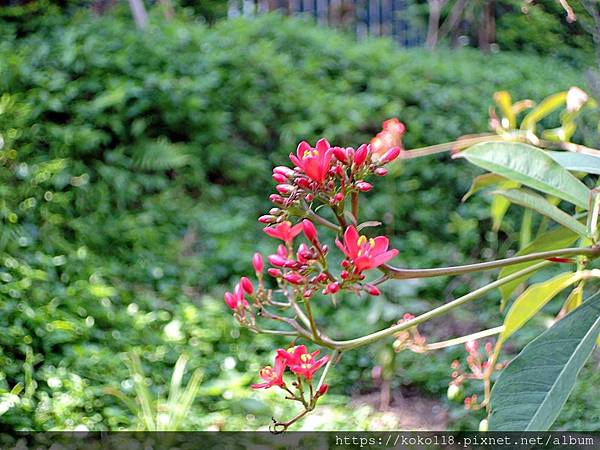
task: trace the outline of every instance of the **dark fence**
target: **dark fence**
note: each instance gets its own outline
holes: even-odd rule
[[[315,21],[321,24],[354,32],[359,39],[368,36],[390,36],[402,46],[414,46],[423,45],[425,38],[425,27],[415,21],[416,13],[413,0],[229,0],[229,17],[241,15],[251,16],[271,11],[279,11],[284,14],[291,15],[304,15],[313,17]]]

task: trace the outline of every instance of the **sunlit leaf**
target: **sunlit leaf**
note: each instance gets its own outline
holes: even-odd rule
[[[528,321],[545,305],[564,289],[570,285],[581,279],[581,273],[577,272],[568,272],[559,275],[547,281],[535,284],[526,289],[515,301],[508,312],[505,318],[504,325],[505,329],[499,337],[499,341],[503,342],[522,327]]]
[[[491,414],[489,420],[490,431],[547,431],[555,420],[571,392],[579,372],[589,357],[600,332],[600,294],[596,294],[567,316],[527,345],[519,355],[502,371],[491,392]]]
[[[534,130],[537,123],[560,107],[566,102],[567,92],[563,91],[549,96],[542,101],[530,112],[524,117],[521,123],[521,130]]]
[[[513,110],[512,100],[510,94],[506,91],[499,91],[494,94],[494,99],[500,109],[502,114],[508,121],[508,128],[516,128],[516,116]]]
[[[468,192],[462,197],[462,202],[464,202],[473,195],[478,192],[482,190],[495,185],[507,179],[503,177],[494,173],[485,173],[474,178],[470,188]]]
[[[456,155],[465,158],[472,163],[485,169],[532,188],[557,197],[572,203],[584,209],[588,208],[589,189],[579,180],[543,151],[527,144],[512,142],[488,142],[476,145]]]

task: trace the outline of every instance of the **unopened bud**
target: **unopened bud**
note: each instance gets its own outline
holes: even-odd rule
[[[285,198],[277,194],[271,194],[269,197],[269,198],[271,202],[280,206],[283,206],[285,202]]]
[[[388,170],[386,168],[380,167],[374,170],[375,175],[382,176],[382,177],[387,175],[388,174]]]
[[[345,164],[349,163],[348,162],[348,157],[345,150],[342,148],[338,147],[334,147],[333,150],[333,154],[337,160]]]
[[[319,388],[317,392],[317,393],[319,397],[324,395],[327,393],[328,389],[329,386],[326,384],[322,384]]]
[[[479,427],[479,431],[482,432],[487,432],[489,429],[488,419],[484,419],[480,421]]]
[[[374,285],[366,284],[363,288],[369,295],[373,296],[377,296],[381,294],[380,290],[375,286]]]
[[[224,295],[224,299],[227,306],[233,310],[234,309],[236,309],[237,303],[236,299],[235,298],[230,292],[226,292]]]
[[[357,189],[362,192],[367,192],[371,190],[372,189],[372,185],[370,183],[362,181],[358,181],[355,186],[356,186]]]
[[[287,178],[290,178],[294,176],[294,171],[288,167],[284,166],[278,166],[273,169],[273,174],[278,174],[282,175]]]
[[[335,282],[334,282],[327,285],[323,292],[325,294],[334,294],[338,292],[340,288],[340,287],[339,283]]]
[[[450,384],[447,391],[447,398],[452,401],[460,400],[461,394],[461,388],[458,386],[454,384]]]
[[[279,255],[270,255],[268,258],[269,262],[273,265],[277,267],[286,267],[289,261],[285,258]]]
[[[253,255],[252,262],[254,269],[257,274],[257,275],[263,272],[264,268],[264,266],[263,259],[261,254],[257,252]]]
[[[287,281],[292,284],[299,285],[304,283],[305,282],[305,278],[299,274],[295,272],[291,272],[283,275],[283,278]]]
[[[309,241],[314,244],[318,244],[318,237],[316,229],[314,225],[310,220],[304,219],[302,222],[304,234]]]
[[[277,182],[278,183],[286,183],[288,180],[289,179],[285,176],[279,173],[274,173],[272,176],[273,180]]]
[[[261,215],[258,220],[260,223],[269,224],[274,223],[277,219],[278,218],[272,215]]]
[[[254,289],[252,284],[250,280],[246,277],[242,277],[240,281],[242,287],[245,292],[250,295],[253,293]]]
[[[334,195],[334,196],[330,201],[331,204],[334,205],[340,202],[344,199],[344,195],[340,192]]]
[[[292,185],[288,184],[278,184],[276,187],[276,189],[280,194],[287,195],[291,194],[294,190],[294,188]]]
[[[466,343],[465,342],[465,347],[468,353],[473,354],[473,353],[477,353],[478,349],[478,345],[477,341],[473,340]]]
[[[278,278],[282,277],[282,272],[278,269],[273,268],[269,268],[267,271],[267,272],[271,277]]]
[[[367,145],[363,144],[357,150],[354,156],[353,161],[356,167],[360,167],[365,161],[368,155],[368,149]]]
[[[384,154],[379,161],[382,164],[386,164],[393,161],[394,160],[399,156],[401,152],[401,148],[399,147],[393,147]]]

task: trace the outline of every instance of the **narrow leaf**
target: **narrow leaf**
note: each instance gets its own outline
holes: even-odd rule
[[[577,375],[589,357],[600,332],[600,294],[595,294],[575,310],[528,344],[518,356],[501,373],[491,392],[491,406],[492,412],[489,419],[490,431],[547,431],[555,420],[573,388]]]
[[[539,191],[555,196],[572,203],[584,209],[588,208],[589,189],[578,179],[554,160],[542,150],[526,144],[511,142],[488,142],[475,145],[456,155],[460,157],[464,157],[473,164]]]
[[[570,285],[582,278],[580,273],[567,272],[559,275],[547,281],[535,284],[526,289],[514,302],[506,316],[504,323],[505,328],[503,332],[499,337],[499,342],[503,342],[516,332],[544,306],[560,292]]]
[[[478,192],[484,189],[499,183],[507,179],[497,174],[491,173],[485,173],[474,178],[471,186],[468,192],[462,197],[462,202],[464,202],[473,195]]]
[[[529,113],[524,117],[521,123],[521,130],[534,130],[537,123],[560,107],[566,102],[567,92],[563,91],[549,96],[540,103]]]
[[[512,189],[507,191],[494,191],[493,194],[501,196],[516,204],[530,209],[550,218],[556,222],[570,229],[583,237],[587,237],[587,231],[586,227],[574,218],[549,202],[544,197],[527,190],[523,190]]]
[[[583,172],[600,175],[600,158],[591,155],[566,151],[546,151],[546,153],[555,161],[567,170],[574,171]]]
[[[508,128],[516,128],[516,116],[513,110],[511,95],[506,91],[499,91],[494,94],[494,99],[496,103],[499,107],[501,111],[503,116],[508,120]]]

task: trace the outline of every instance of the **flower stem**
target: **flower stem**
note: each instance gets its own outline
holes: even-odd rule
[[[427,346],[427,350],[436,350],[464,343],[486,337],[495,335],[500,333],[504,330],[504,326],[497,326],[499,327],[492,328],[468,335],[440,342],[429,344]]]
[[[441,306],[412,319],[368,335],[355,339],[343,341],[328,341],[335,348],[341,350],[348,350],[353,349],[367,345],[399,332],[410,328],[442,315],[466,303],[476,299],[501,286],[538,270],[553,263],[549,261],[543,261],[526,268],[505,277],[480,288]]]
[[[397,268],[384,264],[379,269],[391,278],[400,279],[426,278],[431,277],[456,275],[487,270],[498,268],[506,266],[548,258],[581,255],[595,257],[600,256],[600,247],[592,247],[588,248],[571,248],[535,253],[507,258],[494,261],[456,266],[427,269],[407,269]]]
[[[307,314],[309,319],[310,325],[313,335],[313,337],[316,342],[320,341],[320,334],[317,328],[312,311],[310,304],[310,300],[308,299],[304,299],[304,301],[306,308]]]
[[[338,232],[342,229],[341,228],[333,223],[322,217],[313,211],[314,210],[309,209],[307,212],[307,217],[320,224],[337,232]]]
[[[316,390],[319,391],[325,380],[332,365],[336,364],[336,360],[340,357],[341,351],[337,349],[332,352],[330,359],[327,363],[319,380]]]
[[[409,150],[402,152],[399,159],[412,159],[450,151],[453,150],[460,150],[481,142],[504,140],[507,140],[500,136],[492,134],[487,134],[470,138],[460,139],[455,141]]]

